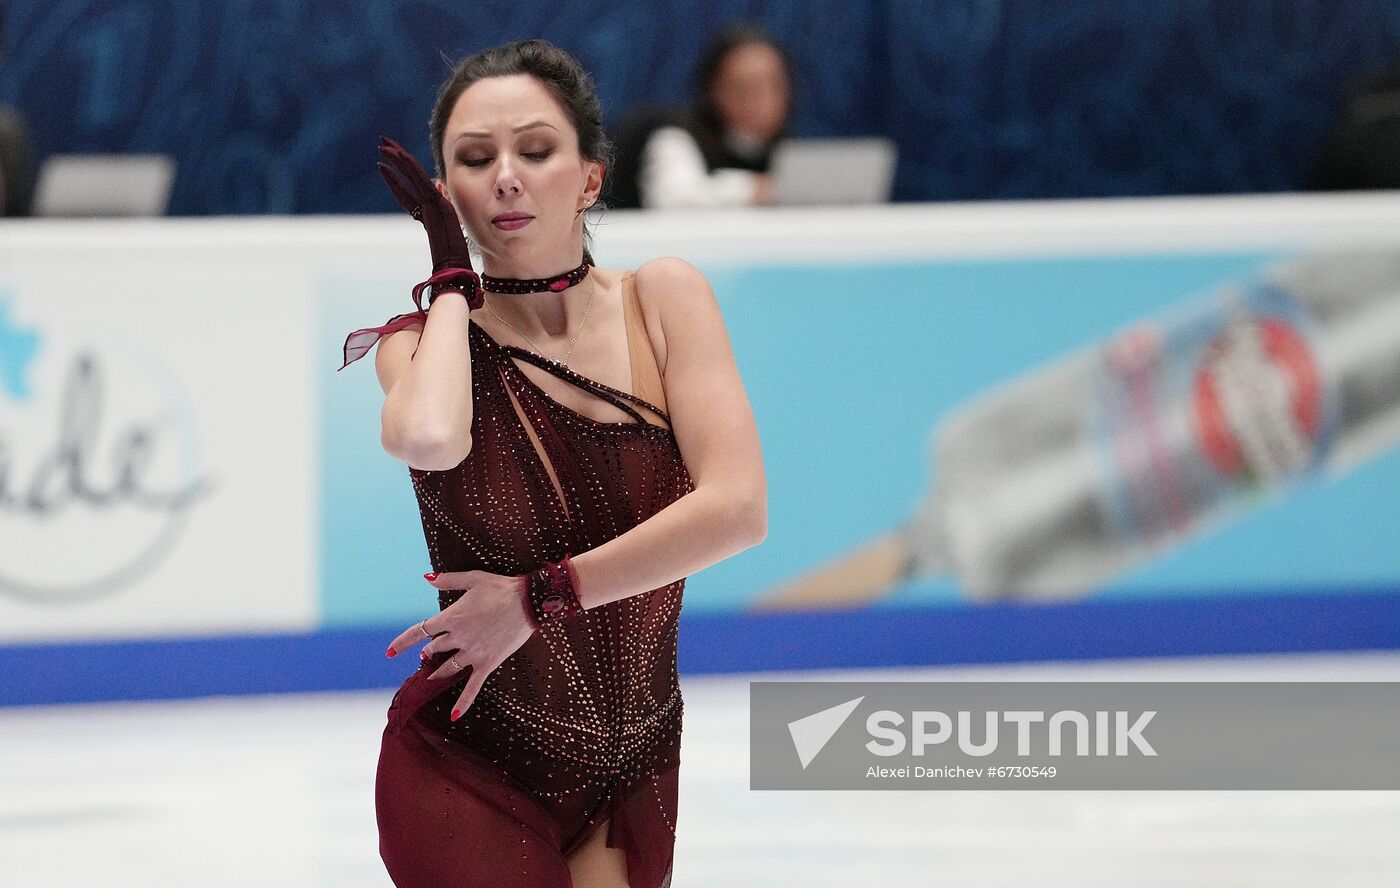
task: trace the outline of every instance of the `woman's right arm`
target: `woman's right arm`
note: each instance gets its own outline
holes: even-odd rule
[[[433,300],[424,326],[411,326],[381,338],[376,349],[376,372],[386,397],[381,414],[381,443],[388,453],[419,470],[444,471],[455,467],[463,461],[471,450],[472,398],[471,365],[468,335],[469,311],[465,295],[448,290]]]

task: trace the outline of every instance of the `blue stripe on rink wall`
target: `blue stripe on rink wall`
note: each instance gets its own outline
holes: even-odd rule
[[[684,674],[780,670],[1289,652],[1400,649],[1400,591],[1389,589],[1366,593],[1280,594],[1123,602],[1099,601],[1038,605],[995,605],[953,609],[884,607],[856,611],[759,614],[697,613],[683,618],[679,666]],[[181,698],[222,695],[393,688],[417,666],[416,654],[387,659],[382,653],[401,626],[295,634],[254,635],[0,647],[0,705]]]
[[[1033,661],[1360,650],[1400,648],[1400,590],[1370,592],[1247,595],[1023,605],[982,605],[975,608],[890,607],[840,613],[821,612],[739,615],[698,615],[683,621],[680,664],[683,673],[1020,662]]]
[[[367,688],[396,686],[418,663],[417,653],[390,659],[383,654],[402,626],[393,629],[379,628],[268,635],[240,635],[128,641],[108,641],[79,644],[0,647],[0,705],[155,699]]]

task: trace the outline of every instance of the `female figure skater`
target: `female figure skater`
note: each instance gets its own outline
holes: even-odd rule
[[[395,694],[383,738],[375,790],[381,856],[399,888],[537,887],[658,888],[671,882],[682,708],[676,665],[677,624],[685,576],[759,543],[766,535],[766,489],[757,431],[713,292],[697,269],[676,258],[656,259],[631,272],[593,267],[584,245],[583,212],[598,199],[610,157],[591,80],[570,55],[542,41],[525,41],[463,59],[441,90],[430,120],[435,182],[402,148],[384,139],[381,170],[398,200],[428,231],[435,272],[413,292],[420,309],[349,335],[346,364],[377,343],[376,368],[385,395],[381,438],[386,451],[407,463],[420,509],[441,610],[392,640],[389,657],[422,645],[422,665]],[[483,274],[472,272],[461,225],[483,256]]]

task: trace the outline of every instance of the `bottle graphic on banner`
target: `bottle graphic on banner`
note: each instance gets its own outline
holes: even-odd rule
[[[1317,254],[1176,308],[983,394],[941,420],[931,438],[932,487],[907,524],[759,598],[756,609],[855,606],[880,597],[899,581],[950,575],[973,600],[1072,598],[1090,593],[1115,577],[1286,493],[1305,478],[1337,475],[1400,444],[1400,251]]]

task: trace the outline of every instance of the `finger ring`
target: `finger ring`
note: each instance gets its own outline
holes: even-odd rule
[[[431,639],[434,637],[425,629],[426,618],[420,625],[420,629],[424,634],[426,638]]]
[[[449,659],[449,663],[450,663],[455,667],[457,671],[461,671],[465,668],[456,663],[455,659]]]

